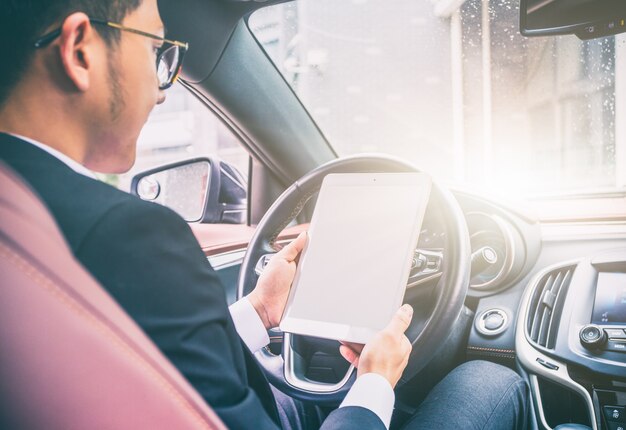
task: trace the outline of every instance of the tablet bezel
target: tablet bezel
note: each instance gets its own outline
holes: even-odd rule
[[[418,202],[415,217],[415,221],[407,237],[406,245],[407,249],[407,257],[402,267],[404,281],[388,290],[395,295],[394,302],[397,308],[401,305],[404,295],[411,267],[413,252],[416,247],[432,185],[432,180],[428,174],[416,172],[404,173],[352,173],[330,174],[324,178],[318,199],[318,203],[324,198],[326,189],[335,186],[383,186],[400,185],[414,191],[407,198],[415,197]],[[372,328],[340,323],[300,318],[291,315],[292,305],[297,294],[299,282],[302,275],[299,264],[279,327],[283,332],[358,343],[367,343],[377,331]],[[320,223],[315,211],[308,231],[314,236],[317,232]],[[302,262],[307,256],[308,242],[300,258]]]

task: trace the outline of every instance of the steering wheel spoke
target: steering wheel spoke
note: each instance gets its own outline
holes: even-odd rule
[[[438,279],[442,276],[444,264],[444,256],[443,249],[439,248],[428,249],[418,248],[415,251],[407,284],[407,289],[414,288],[433,280]]]
[[[260,276],[269,263],[271,259],[276,253],[269,253],[261,256],[258,260],[256,265],[255,266],[255,272],[257,276]]]
[[[350,365],[344,376],[336,383],[323,383],[312,380],[306,377],[306,373],[308,365],[305,359],[293,349],[292,342],[293,335],[289,333],[284,333],[283,348],[283,355],[285,363],[284,370],[285,381],[294,388],[306,392],[314,394],[319,394],[334,393],[340,391],[350,380],[355,369],[354,365]]]

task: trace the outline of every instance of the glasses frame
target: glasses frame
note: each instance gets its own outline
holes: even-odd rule
[[[175,68],[175,71],[167,82],[159,86],[159,90],[165,90],[171,87],[179,78],[182,67],[184,56],[189,47],[188,43],[167,39],[163,37],[133,28],[124,26],[120,24],[104,20],[89,18],[91,24],[103,25],[111,28],[132,33],[160,41],[164,44],[173,45],[165,49],[161,48],[156,63],[157,67],[164,53],[173,46],[179,50],[178,61]],[[37,49],[44,48],[61,35],[62,26],[45,34],[35,41],[34,46]]]

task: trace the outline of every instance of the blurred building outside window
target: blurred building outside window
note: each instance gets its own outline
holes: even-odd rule
[[[519,2],[515,0],[396,0],[392,9],[385,0],[300,0],[258,10],[249,20],[250,28],[341,156],[359,152],[381,152],[402,156],[450,185],[517,197],[595,193],[622,193],[626,185],[626,95],[624,91],[626,44],[625,36],[582,42],[573,36],[526,39],[519,34]]]

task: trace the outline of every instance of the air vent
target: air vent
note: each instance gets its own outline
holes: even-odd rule
[[[567,292],[575,267],[576,266],[569,266],[554,270],[543,276],[536,285],[530,304],[528,311],[527,332],[529,338],[538,345],[550,349],[554,349],[558,330],[558,325],[561,315],[563,306]]]

